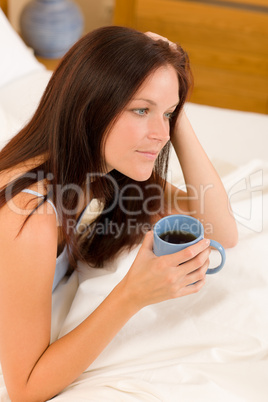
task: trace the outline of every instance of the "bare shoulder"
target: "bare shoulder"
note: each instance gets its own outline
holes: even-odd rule
[[[30,216],[31,213],[41,200],[31,194],[21,193],[12,199],[4,206],[0,210],[0,272],[2,267],[9,268],[4,270],[8,276],[12,272],[16,275],[28,281],[40,280],[40,276],[46,272],[47,276],[47,285],[50,286],[51,281],[53,281],[55,267],[57,248],[57,225],[56,216],[53,208],[47,201],[43,204]],[[36,269],[37,264],[39,269]]]
[[[7,202],[0,210],[0,236],[5,232],[5,238],[10,234],[11,236],[19,233],[24,234],[29,233],[27,234],[34,233],[38,228],[39,235],[43,237],[47,234],[48,229],[51,237],[51,231],[57,233],[57,226],[55,210],[49,202],[42,203],[42,198],[32,194],[21,192]],[[41,194],[46,195],[43,190]],[[20,238],[24,238],[23,234]],[[20,231],[23,226],[24,229]]]
[[[47,229],[52,230],[55,228],[55,211],[49,202],[42,203],[42,196],[37,196],[37,195],[25,192],[21,192],[12,198],[8,194],[13,190],[8,188],[6,191],[7,204],[0,209],[0,237],[4,232],[6,238],[9,234],[12,236],[18,233],[26,220],[24,235],[27,233],[29,234],[35,230],[34,225],[40,226],[39,229],[40,235],[45,236]],[[15,167],[9,171],[0,172],[0,188],[11,183],[19,177],[34,165],[32,161],[28,161],[26,165]],[[46,184],[44,180],[35,183],[27,189],[44,196],[46,195]],[[31,217],[27,221],[27,217],[36,209],[36,210]],[[40,230],[42,226],[42,231]]]

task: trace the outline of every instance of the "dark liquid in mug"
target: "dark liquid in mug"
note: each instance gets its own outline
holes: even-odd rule
[[[158,236],[162,239],[162,240],[169,243],[178,244],[182,244],[190,242],[196,240],[197,237],[194,235],[188,232],[180,231],[169,231],[165,232]]]

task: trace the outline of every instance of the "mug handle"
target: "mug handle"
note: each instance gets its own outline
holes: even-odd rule
[[[221,261],[220,265],[214,268],[210,269],[207,270],[206,274],[214,274],[218,272],[223,268],[226,258],[225,250],[221,244],[214,240],[210,240],[210,246],[216,249],[220,252],[222,260]]]

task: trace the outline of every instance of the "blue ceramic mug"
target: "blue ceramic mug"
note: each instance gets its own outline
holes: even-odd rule
[[[160,256],[174,253],[184,249],[196,243],[204,238],[204,228],[200,221],[190,216],[184,215],[170,215],[159,220],[154,227],[154,253],[156,256]],[[206,273],[209,274],[214,274],[218,272],[223,268],[226,258],[224,249],[221,244],[214,240],[210,240],[210,246],[218,250],[221,255],[221,263],[217,267],[208,269]]]

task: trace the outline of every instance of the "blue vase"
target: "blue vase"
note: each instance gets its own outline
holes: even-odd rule
[[[27,4],[24,8],[21,14],[20,21],[21,35],[28,46],[32,47],[37,55],[46,58],[59,58],[63,56],[77,40],[81,37],[83,29],[83,17],[81,12],[77,5],[70,0],[34,0]]]

